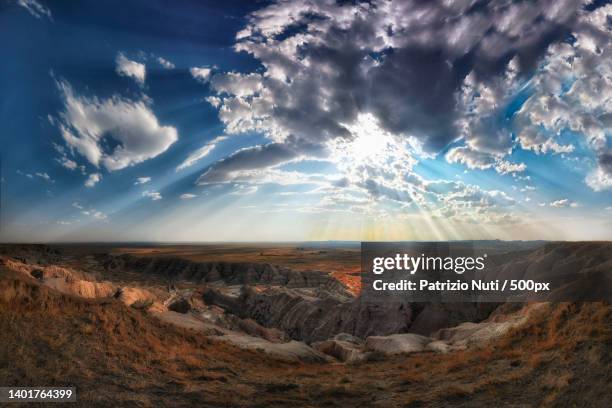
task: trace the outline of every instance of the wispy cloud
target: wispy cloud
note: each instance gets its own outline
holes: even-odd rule
[[[177,165],[176,171],[182,170],[193,165],[200,160],[208,155],[216,146],[220,142],[228,138],[224,136],[218,136],[210,142],[191,153],[178,167]]]
[[[163,68],[168,69],[173,69],[175,68],[175,64],[161,57],[159,57],[158,56],[157,61]]]
[[[140,185],[145,184],[151,181],[153,179],[150,177],[138,177],[134,183],[134,185]]]
[[[52,14],[49,8],[44,6],[39,2],[35,0],[18,0],[17,3],[18,5],[23,7],[33,16],[40,19],[44,17],[48,18],[52,20]]]
[[[159,192],[155,191],[151,191],[147,190],[142,193],[142,196],[145,197],[149,198],[153,201],[161,200],[162,199],[162,195]]]

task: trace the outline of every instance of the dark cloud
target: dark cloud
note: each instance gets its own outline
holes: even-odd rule
[[[265,75],[233,76],[233,86],[221,86],[228,78],[213,80],[213,86],[219,93],[242,97],[240,105],[231,97],[224,101],[226,123],[231,124],[229,111],[243,111],[246,106],[259,111],[252,119],[233,130],[264,130],[281,142],[288,135],[319,143],[338,137],[350,137],[344,124],[354,122],[360,113],[373,113],[384,129],[396,134],[416,137],[428,152],[437,152],[460,134],[455,127],[456,112],[455,95],[467,73],[475,69],[480,78],[500,74],[512,56],[517,56],[524,66],[532,66],[550,43],[563,37],[571,26],[578,4],[574,1],[550,1],[533,4],[529,2],[425,2],[396,1],[343,4],[332,1],[310,2],[291,1],[275,3],[250,15],[246,29],[239,33],[236,49],[253,54],[265,67]]]
[[[426,153],[438,154],[452,142],[462,140],[466,146],[453,152],[453,162],[471,164],[470,168],[494,168],[501,173],[524,171],[524,165],[501,161],[517,145],[543,152],[570,152],[573,147],[560,145],[552,137],[536,141],[536,116],[511,129],[505,109],[525,79],[540,72],[542,59],[550,58],[552,44],[567,44],[571,34],[584,31],[598,43],[610,36],[601,30],[601,17],[591,17],[578,0],[514,1],[371,1],[367,2],[307,1],[277,1],[248,15],[246,27],[237,34],[236,50],[248,53],[261,63],[263,69],[247,74],[229,73],[211,77],[211,88],[217,92],[216,106],[229,134],[259,130],[274,142],[270,147],[253,149],[240,167],[245,170],[250,162],[258,168],[274,166],[305,154],[299,146],[319,146],[310,153],[324,155],[330,142],[339,139],[350,140],[355,137],[354,126],[363,115],[371,115],[383,131],[410,142]],[[237,159],[233,155],[201,177],[210,179],[217,169],[232,168]],[[556,72],[546,71],[542,75],[555,76]]]

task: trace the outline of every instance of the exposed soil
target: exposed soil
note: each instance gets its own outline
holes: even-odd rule
[[[77,386],[78,403],[69,406],[106,406],[179,407],[186,406],[223,407],[338,407],[355,406],[400,407],[469,407],[492,406],[525,407],[547,406],[606,407],[612,394],[612,306],[601,303],[557,303],[534,307],[525,323],[482,345],[447,353],[422,352],[389,356],[381,353],[369,353],[366,359],[352,363],[327,362],[315,363],[285,361],[259,351],[242,349],[198,331],[163,322],[146,307],[132,307],[114,296],[88,299],[60,292],[43,284],[40,277],[30,276],[0,265],[0,383],[4,385]],[[506,305],[497,313],[507,313],[521,307]]]

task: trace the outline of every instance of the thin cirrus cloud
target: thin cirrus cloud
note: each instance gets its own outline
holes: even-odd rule
[[[179,171],[194,165],[194,164],[205,157],[216,147],[218,143],[227,139],[227,136],[219,136],[214,139],[208,143],[192,152],[178,167],[177,165],[176,171]]]
[[[176,65],[168,60],[167,60],[162,57],[157,57],[157,61],[163,68],[168,69],[174,69]]]
[[[145,184],[151,181],[153,179],[150,177],[138,177],[134,183],[134,185],[140,185]]]
[[[38,19],[45,18],[52,19],[52,14],[49,8],[44,6],[35,0],[18,0],[16,5],[23,7],[33,16]]]
[[[147,190],[142,193],[143,198],[144,197],[149,198],[153,201],[161,200],[163,198],[161,194],[160,193],[156,191],[151,191]]]

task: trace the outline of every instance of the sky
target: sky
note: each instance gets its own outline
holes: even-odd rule
[[[372,1],[306,0],[284,1],[94,1],[0,0],[0,170],[0,242],[153,241],[168,242],[233,241],[537,239],[556,240],[612,240],[612,5],[604,1]]]

